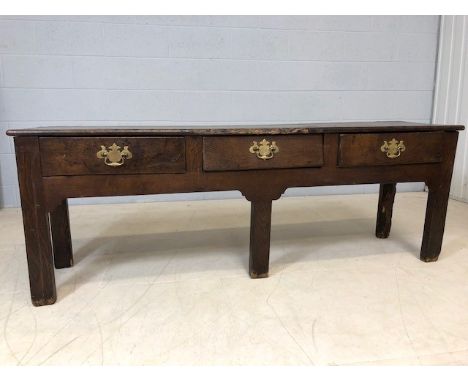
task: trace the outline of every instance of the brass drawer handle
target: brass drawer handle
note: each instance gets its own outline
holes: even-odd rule
[[[279,148],[276,144],[275,141],[270,142],[265,139],[264,139],[258,143],[254,140],[252,145],[249,149],[250,153],[256,154],[256,155],[259,159],[266,160],[273,158],[274,154],[279,152]]]
[[[103,145],[101,145],[101,150],[96,153],[97,159],[104,159],[104,163],[109,166],[114,167],[120,166],[124,164],[125,159],[131,159],[133,155],[128,149],[128,146],[124,146],[123,150],[115,143],[107,148]]]
[[[386,153],[386,157],[393,159],[399,157],[406,149],[405,144],[404,146],[404,141],[400,141],[398,142],[394,137],[390,142],[384,141],[384,143],[380,148],[382,152]]]

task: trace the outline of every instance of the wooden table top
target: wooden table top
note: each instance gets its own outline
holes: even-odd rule
[[[205,136],[228,135],[268,135],[291,134],[338,133],[364,133],[406,131],[443,131],[464,130],[464,125],[452,125],[428,124],[398,121],[378,121],[374,122],[341,122],[319,123],[275,124],[253,125],[254,124],[234,125],[200,125],[196,126],[190,125],[166,126],[59,126],[18,129],[9,129],[6,135],[15,136],[109,136],[117,135],[121,136],[182,135],[201,135]]]

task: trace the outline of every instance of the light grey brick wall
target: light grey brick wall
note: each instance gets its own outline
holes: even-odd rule
[[[252,122],[256,123],[281,122],[359,120],[406,120],[428,122],[431,118],[439,18],[434,16],[153,16],[4,16],[0,18],[0,206],[19,206],[13,143],[4,134],[5,129],[49,125],[141,124],[154,125],[186,123],[204,124]],[[333,192],[375,192],[375,187],[354,187],[318,189],[314,193]],[[420,190],[422,185],[408,185],[405,189]],[[165,196],[162,198],[182,198],[187,196]]]

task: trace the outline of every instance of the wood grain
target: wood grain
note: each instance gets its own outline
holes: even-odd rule
[[[42,184],[38,138],[34,137],[16,137],[15,142],[15,149],[16,153],[23,221],[30,284],[31,298],[33,305],[38,306],[53,304],[56,300],[56,291],[51,241],[50,236],[48,215],[45,207]]]
[[[445,133],[446,138],[443,143],[444,160],[438,170],[434,172],[432,176],[427,183],[429,189],[424,229],[420,255],[421,260],[427,262],[432,262],[437,260],[441,251],[450,189],[454,161],[458,137],[457,133],[450,133]]]
[[[263,135],[259,136],[233,137],[207,137],[203,139],[203,167],[205,171],[224,171],[239,170],[262,169],[285,168],[318,167],[323,166],[323,140],[322,135],[292,136],[274,136]],[[275,142],[279,150],[271,159],[265,160],[259,158],[253,153],[249,151],[254,141],[258,144],[265,138],[269,143]]]
[[[367,134],[340,134],[339,155],[338,163],[340,167],[350,167],[384,165],[389,166],[395,165],[423,163],[436,163],[442,161],[442,152],[443,132],[409,133],[405,133],[393,132],[395,133]],[[381,147],[385,141],[389,142],[395,138],[398,142],[403,141],[406,148],[397,158],[389,158],[386,153],[381,151]]]
[[[152,135],[161,136],[173,135],[188,136],[194,135],[201,136],[236,135],[278,135],[324,133],[361,133],[407,131],[440,131],[463,130],[465,126],[459,125],[425,124],[402,121],[374,121],[372,122],[344,122],[310,123],[255,125],[251,124],[236,125],[198,126],[94,126],[85,127],[79,126],[58,126],[8,130],[6,135],[17,136],[22,135],[71,137],[84,136],[148,136]]]
[[[186,168],[185,157],[185,139],[181,137],[133,137],[101,137],[79,138],[40,138],[42,168],[44,176],[63,175],[108,174],[116,175],[121,174],[168,173],[184,173]],[[132,159],[125,159],[121,166],[113,167],[106,165],[103,159],[98,159],[96,155],[103,145],[107,148],[114,143],[121,147],[127,146],[132,154]]]

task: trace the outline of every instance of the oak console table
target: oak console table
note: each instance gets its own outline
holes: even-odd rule
[[[105,196],[239,190],[251,204],[250,253],[249,271],[252,279],[268,276],[272,201],[279,198],[287,188],[332,185],[380,183],[376,230],[376,237],[387,238],[390,231],[393,204],[397,182],[425,182],[429,191],[420,259],[427,262],[436,261],[441,250],[450,185],[458,135],[463,126],[420,124],[401,122],[373,122],[369,123],[339,123],[262,126],[219,126],[215,128],[159,127],[34,128],[8,131],[15,143],[32,303],[37,306],[52,304],[56,301],[54,268],[65,268],[73,265],[67,198]]]

